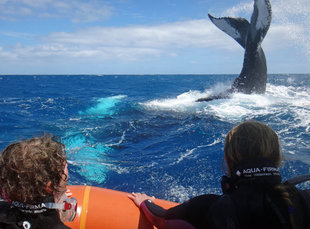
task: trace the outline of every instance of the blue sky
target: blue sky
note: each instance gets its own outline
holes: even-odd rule
[[[249,20],[253,9],[253,0],[111,0],[0,0],[0,74],[237,74],[241,72],[244,50],[234,40],[215,27],[208,19],[207,14],[211,13],[215,16],[226,16],[243,17]],[[262,45],[266,55],[269,73],[310,73],[310,0],[270,0],[273,8],[273,19],[270,29]]]

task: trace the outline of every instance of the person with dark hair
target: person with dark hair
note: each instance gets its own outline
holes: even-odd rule
[[[302,197],[301,192],[288,183],[282,184],[280,174],[278,169],[281,163],[282,159],[278,137],[276,133],[268,126],[260,122],[249,120],[241,123],[232,128],[225,139],[223,163],[227,170],[226,175],[222,179],[223,195],[207,194],[195,197],[175,207],[166,210],[153,203],[154,197],[150,197],[145,194],[137,193],[130,194],[129,197],[138,206],[148,219],[152,223],[159,228],[204,228],[211,229],[266,228],[284,228],[293,229],[310,228],[309,219],[310,213],[306,203]]]
[[[0,194],[3,200],[0,203],[0,228],[22,228],[26,229],[33,228],[39,228],[62,229],[69,228],[62,222],[71,221],[74,219],[77,204],[75,199],[66,197],[68,174],[67,163],[64,145],[54,137],[47,135],[42,136],[13,143],[6,147],[0,155]]]

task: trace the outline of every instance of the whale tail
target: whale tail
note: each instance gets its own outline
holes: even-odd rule
[[[242,18],[238,18],[224,17],[217,18],[208,13],[210,19],[219,29],[223,31],[234,39],[244,48],[249,45],[257,47],[261,44],[270,26],[272,15],[271,5],[269,0],[255,0],[254,4],[254,8],[250,24],[246,19]]]
[[[234,81],[231,88],[217,95],[213,95],[207,98],[198,99],[197,102],[204,101],[210,101],[215,99],[228,98],[232,93],[236,91],[249,94],[254,93],[264,93],[266,89],[267,73],[267,68],[265,55],[261,46],[262,41],[266,35],[271,23],[272,14],[271,5],[269,0],[254,0],[254,8],[250,22],[243,18],[222,17],[218,18],[214,17],[210,14],[208,14],[211,21],[220,29],[237,41],[245,50],[243,66],[241,73]]]
[[[256,44],[256,47],[260,45],[265,37],[270,26],[272,18],[272,14],[271,5],[269,1],[270,0],[255,0],[254,5],[254,10],[252,15],[251,20],[250,26],[247,38],[247,42],[249,42],[253,44]]]
[[[242,18],[238,18],[224,17],[218,18],[214,17],[210,14],[208,14],[209,17],[212,22],[221,30],[230,36],[234,39],[244,48],[245,48],[246,40],[247,33],[249,29],[249,23],[246,19]]]

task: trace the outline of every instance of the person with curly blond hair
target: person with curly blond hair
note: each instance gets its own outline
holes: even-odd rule
[[[43,136],[16,142],[11,144],[4,149],[0,156],[0,192],[1,196],[4,201],[0,201],[0,228],[43,228],[64,229],[68,227],[63,224],[61,210],[55,205],[59,200],[63,201],[66,190],[68,176],[67,163],[64,145],[54,137],[47,135]]]

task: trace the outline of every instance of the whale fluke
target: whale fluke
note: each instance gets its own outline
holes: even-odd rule
[[[234,81],[230,89],[216,95],[211,95],[210,97],[197,99],[197,102],[206,101],[210,101],[216,99],[228,98],[233,92],[239,92],[249,94],[256,93],[261,94],[265,93],[267,78],[267,67],[265,55],[263,50],[261,44],[270,26],[272,15],[271,5],[269,0],[254,0],[254,9],[251,18],[251,22],[249,22],[243,18],[239,18],[223,17],[217,18],[208,13],[208,15],[211,21],[220,29],[237,41],[245,50],[243,65],[241,72],[237,78]]]
[[[249,27],[249,23],[246,19],[242,18],[233,18],[227,17],[217,18],[211,15],[211,14],[207,14],[212,22],[221,30],[233,38],[245,49],[245,45],[247,33]]]

